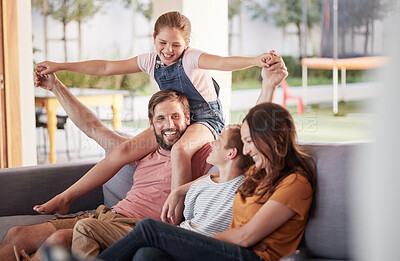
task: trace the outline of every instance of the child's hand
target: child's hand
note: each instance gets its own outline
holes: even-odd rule
[[[44,61],[37,64],[35,68],[35,71],[42,75],[56,72],[59,70],[58,65],[58,63],[48,61]]]
[[[272,54],[270,53],[264,53],[256,57],[257,66],[262,67],[269,67],[269,64],[272,58]]]
[[[178,193],[174,193],[174,191],[172,191],[166,200],[163,206],[161,216],[161,220],[164,222],[173,224],[177,225],[174,217],[175,211],[176,208],[179,202],[180,196],[179,198]]]

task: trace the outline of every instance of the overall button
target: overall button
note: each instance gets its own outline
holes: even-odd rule
[[[214,115],[215,114],[213,110],[212,112],[211,110],[210,115]]]
[[[160,67],[160,65],[158,64],[156,64],[156,68],[159,69]]]

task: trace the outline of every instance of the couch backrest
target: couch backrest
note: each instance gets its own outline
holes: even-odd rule
[[[357,155],[356,150],[368,145],[361,143],[302,143],[302,148],[313,157],[317,165],[317,183],[309,219],[304,236],[304,243],[306,248],[313,257],[320,258],[345,259],[350,259],[350,240],[349,236],[351,229],[349,221],[348,201],[349,193],[349,178],[352,172],[352,168]],[[109,181],[103,185],[104,203],[109,207],[113,206],[120,200],[124,198],[131,187],[133,183],[133,173],[135,169],[132,165],[126,165]],[[209,171],[215,171],[214,168]]]
[[[350,248],[350,231],[352,231],[350,222],[349,199],[349,184],[355,161],[358,154],[357,151],[368,144],[362,143],[313,143],[305,144],[301,145],[314,159],[317,165],[317,176],[316,189],[310,214],[304,237],[304,243],[306,248],[313,258],[347,259],[351,259]]]

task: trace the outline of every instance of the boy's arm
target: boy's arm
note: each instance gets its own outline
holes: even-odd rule
[[[263,67],[261,71],[262,81],[261,93],[256,103],[257,104],[268,102],[272,102],[274,93],[276,89],[288,75],[287,69],[283,60],[275,51],[271,51],[272,58],[267,62],[269,63],[267,67]]]
[[[210,173],[212,174],[207,174],[200,177],[192,181],[177,187],[171,191],[163,206],[161,216],[161,220],[165,222],[174,224],[178,225],[181,220],[182,212],[183,200],[191,186],[191,185],[199,180],[211,175],[220,174],[218,173]]]
[[[260,55],[256,57],[250,57],[234,56],[224,57],[216,55],[206,54],[208,53],[202,53],[199,58],[199,68],[204,69],[210,70],[231,71],[239,70],[244,69],[255,66],[263,67],[267,66],[267,62],[271,57],[270,53],[265,53]]]
[[[36,86],[46,89],[54,93],[56,97],[66,112],[69,117],[79,129],[85,133],[89,137],[93,139],[103,148],[109,153],[119,145],[128,139],[117,134],[104,125],[92,112],[92,111],[75,98],[68,89],[62,82],[58,80],[55,74],[40,75],[34,71],[34,79]]]
[[[98,60],[94,60],[79,62],[73,62],[59,63],[47,61],[41,62],[37,64],[36,68],[42,67],[43,68],[39,71],[40,75],[52,73],[63,70],[91,75],[102,76],[116,75],[120,75],[141,72],[137,62],[137,56],[130,59],[124,60],[114,61]]]

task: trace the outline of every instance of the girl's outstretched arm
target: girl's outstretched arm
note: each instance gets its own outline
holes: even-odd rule
[[[137,62],[137,56],[132,58],[124,60],[115,61],[97,60],[93,60],[78,62],[71,62],[59,63],[47,61],[41,62],[36,65],[36,68],[41,67],[46,69],[39,71],[42,75],[59,71],[63,70],[91,75],[101,76],[118,75],[134,73],[141,72]]]
[[[199,68],[204,69],[211,70],[232,71],[244,69],[255,66],[264,67],[268,66],[268,62],[271,58],[271,53],[266,53],[262,54],[256,57],[252,57],[232,56],[225,57],[203,53],[199,59]]]

